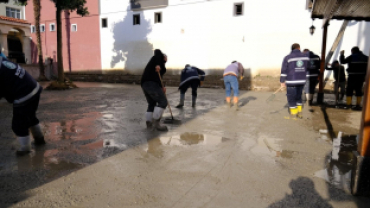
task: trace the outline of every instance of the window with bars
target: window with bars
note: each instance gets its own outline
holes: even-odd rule
[[[21,19],[21,15],[20,10],[8,7],[6,7],[6,16],[9,17],[20,19]]]
[[[45,26],[46,25],[42,24],[40,26],[40,32],[45,32]]]
[[[140,25],[140,14],[134,14],[133,17],[133,25]]]
[[[242,3],[235,3],[234,6],[234,16],[242,16],[244,12],[244,4]]]
[[[156,13],[155,14],[155,23],[162,23],[162,13],[160,12]]]
[[[106,18],[102,18],[102,28],[107,28],[108,26],[108,19]]]
[[[72,24],[71,27],[71,31],[73,32],[77,32],[77,24]]]
[[[51,23],[50,26],[50,31],[55,31],[56,30],[55,27],[55,23]]]

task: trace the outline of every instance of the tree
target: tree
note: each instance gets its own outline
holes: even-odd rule
[[[86,0],[50,0],[54,2],[56,9],[56,13],[57,35],[57,50],[58,72],[58,81],[60,82],[64,82],[64,70],[63,65],[62,46],[62,30],[61,13],[66,10],[71,12],[76,10],[78,15],[84,16],[89,14],[89,13],[86,6],[85,8]]]
[[[69,11],[71,12],[76,11],[78,15],[84,16],[89,14],[88,9],[85,5],[86,4],[86,0],[51,0],[55,5],[56,9],[57,39],[57,51],[58,73],[58,81],[60,82],[64,82],[65,78],[64,77],[63,58],[62,53],[62,30],[61,15],[62,11]],[[28,0],[18,0],[18,2],[24,5],[26,5]],[[8,3],[9,0],[0,0],[0,3]],[[36,30],[39,30],[39,27],[36,26]],[[36,1],[40,2],[40,0],[33,0],[34,2]],[[35,11],[35,18],[37,16]],[[41,48],[41,44],[37,43],[39,44]],[[40,9],[41,9],[41,5],[39,4],[40,5]],[[39,50],[39,54],[40,56],[40,52]],[[39,55],[39,59],[40,61],[40,57]],[[38,19],[40,16],[39,14]],[[34,8],[35,10],[35,5]],[[38,41],[39,43],[39,38]],[[40,41],[41,43],[41,38]]]
[[[39,63],[38,61],[40,73],[39,78],[40,81],[46,81],[47,79],[45,75],[45,69],[43,61],[43,56],[41,40],[40,27],[40,18],[41,4],[41,0],[33,0],[33,7],[35,20],[35,24],[37,40],[37,47],[38,51]]]

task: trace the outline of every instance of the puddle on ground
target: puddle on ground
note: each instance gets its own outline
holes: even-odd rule
[[[251,148],[251,152],[257,155],[262,155],[272,157],[278,157],[285,158],[290,159],[288,158],[293,158],[296,153],[297,155],[297,151],[283,150],[280,144],[279,144],[282,140],[282,139],[259,137],[257,141],[257,144]]]
[[[323,179],[337,188],[341,189],[350,194],[351,173],[352,167],[352,163],[354,158],[353,151],[357,150],[357,146],[356,135],[349,135],[341,136],[339,132],[338,138],[333,139],[333,148],[332,152],[328,156],[328,158],[325,165],[325,169],[315,172],[313,176]]]
[[[224,137],[208,134],[203,134],[192,132],[187,132],[177,135],[165,135],[157,138],[151,139],[147,143],[145,148],[146,152],[156,157],[163,157],[166,147],[171,146],[187,147],[194,146],[215,146],[224,142],[230,141],[230,139]]]

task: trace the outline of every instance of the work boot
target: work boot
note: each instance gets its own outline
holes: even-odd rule
[[[26,137],[17,137],[17,139],[19,143],[20,147],[17,149],[16,153],[18,156],[22,156],[30,153],[31,151],[31,144],[30,137],[28,136],[24,136]]]
[[[283,117],[286,119],[288,119],[297,120],[298,108],[296,107],[292,108],[289,108],[289,116]]]
[[[347,96],[346,105],[346,109],[351,109],[352,107],[352,96],[348,97]]]
[[[180,101],[178,105],[177,104],[176,108],[182,108],[184,105],[185,94],[180,94]]]
[[[192,96],[192,106],[193,108],[196,107],[196,101],[197,97],[196,96]]]
[[[160,123],[160,119],[162,116],[165,109],[159,107],[155,107],[153,114],[153,130],[155,129],[159,131],[168,131],[167,127],[165,126],[161,126]]]
[[[297,117],[301,119],[303,118],[302,110],[303,106],[302,105],[298,105],[297,108],[298,114],[297,112]]]
[[[30,130],[32,135],[34,139],[34,143],[36,146],[41,145],[43,145],[47,143],[45,142],[43,133],[39,124],[36,125],[31,127],[30,126]]]
[[[233,102],[234,102],[235,110],[238,111],[239,110],[238,101],[238,97],[234,97]]]
[[[306,94],[306,96],[308,103],[309,106],[312,106],[313,102],[313,94]]]
[[[226,102],[228,107],[231,108],[231,98],[230,97],[226,97]]]
[[[357,110],[358,111],[362,110],[361,104],[362,102],[362,96],[357,96],[356,105],[357,106],[353,107],[353,110]]]
[[[168,130],[167,126],[161,125],[160,124],[160,119],[156,120],[153,119],[153,130],[162,131],[168,131]]]
[[[145,114],[146,119],[146,123],[147,129],[151,129],[153,125],[152,124],[153,116],[153,112],[146,112],[146,116]]]

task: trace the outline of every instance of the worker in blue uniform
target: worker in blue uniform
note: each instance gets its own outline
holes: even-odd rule
[[[42,88],[23,68],[16,64],[5,59],[0,54],[0,99],[4,97],[8,102],[13,104],[13,108],[12,129],[16,136],[20,146],[17,150],[17,155],[23,155],[31,152],[31,141],[29,133],[31,130],[35,145],[41,145],[45,144],[44,136],[40,126],[38,118],[36,116],[36,112],[38,108],[40,96]]]
[[[176,108],[182,108],[184,105],[185,98],[185,94],[188,88],[191,87],[192,89],[192,107],[196,107],[197,94],[197,90],[199,86],[201,86],[205,78],[205,72],[197,67],[191,66],[188,63],[183,70],[181,72],[181,82],[179,87],[180,93],[180,101]]]
[[[305,54],[300,51],[300,44],[294,43],[291,48],[291,53],[285,57],[282,64],[280,82],[282,87],[287,87],[287,98],[289,107],[290,117],[294,119],[297,117],[299,118],[303,118],[302,111],[302,94],[303,88],[306,82],[306,73],[309,60],[308,54]]]

